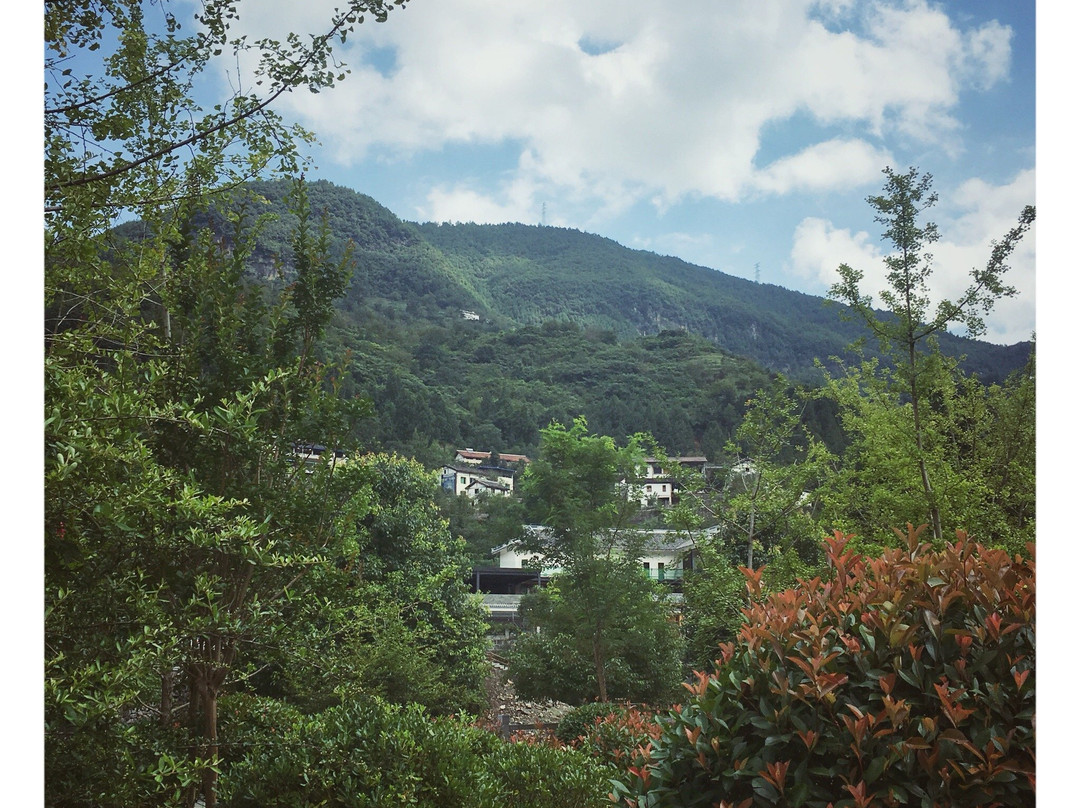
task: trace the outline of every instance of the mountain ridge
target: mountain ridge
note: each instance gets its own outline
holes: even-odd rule
[[[312,211],[326,211],[331,232],[341,248],[348,238],[354,242],[358,268],[344,307],[357,307],[365,300],[383,299],[419,311],[455,316],[462,310],[474,311],[496,328],[516,328],[552,320],[577,322],[582,327],[613,331],[620,340],[677,329],[700,335],[727,351],[753,359],[768,369],[807,382],[819,377],[813,362],[847,354],[848,345],[868,336],[863,324],[842,320],[843,307],[824,298],[772,284],[761,284],[669,256],[627,247],[609,238],[570,228],[520,224],[479,224],[419,223],[402,220],[372,197],[320,179],[307,184]],[[942,351],[954,357],[966,356],[963,366],[987,383],[999,382],[1024,363],[1031,349],[1030,341],[1001,346],[944,333],[941,337]],[[284,237],[292,216],[283,209],[285,182],[252,184],[278,214],[276,250],[288,253]]]

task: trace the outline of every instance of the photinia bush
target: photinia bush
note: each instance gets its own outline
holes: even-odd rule
[[[620,770],[641,766],[646,761],[649,747],[661,734],[662,728],[654,712],[641,710],[635,707],[627,707],[597,720],[575,743],[576,747],[587,752],[597,759]]]
[[[713,674],[697,673],[690,702],[673,710],[662,723],[663,732],[616,788],[616,798],[628,806],[812,806],[816,808],[886,806],[1021,806],[1035,803],[1035,565],[1033,544],[1028,559],[983,547],[958,532],[958,541],[937,553],[919,539],[921,530],[907,526],[907,549],[890,550],[873,560],[845,550],[850,537],[837,533],[825,542],[831,573],[751,605],[736,643],[723,644]],[[761,588],[761,571],[744,570],[752,596]]]
[[[617,702],[589,702],[573,708],[561,718],[555,731],[555,736],[562,744],[573,745],[600,721],[610,716],[622,714],[627,708]]]

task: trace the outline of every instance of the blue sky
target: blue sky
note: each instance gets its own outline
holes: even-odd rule
[[[690,0],[672,7],[638,0],[499,0],[413,0],[383,24],[363,24],[341,54],[353,73],[332,92],[290,95],[278,109],[318,134],[314,174],[370,195],[407,220],[545,223],[579,229],[746,278],[823,295],[842,261],[864,270],[871,293],[883,287],[881,233],[864,198],[880,190],[884,165],[931,172],[941,200],[932,215],[941,228],[932,293],[959,296],[972,268],[986,262],[990,240],[1003,234],[1035,196],[1035,5],[1033,0],[951,0],[945,4],[914,0]],[[985,336],[996,343],[1028,339],[1035,328],[1034,232],[1014,256],[1010,278],[1020,294],[1000,304]],[[254,33],[316,29],[333,3],[262,0],[243,11],[242,24]]]

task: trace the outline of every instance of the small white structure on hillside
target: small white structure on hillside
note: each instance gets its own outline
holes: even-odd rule
[[[637,493],[640,504],[644,507],[651,505],[670,506],[677,502],[679,486],[657,458],[648,457],[641,477],[632,489]],[[666,462],[669,468],[674,465],[703,472],[708,460],[703,456],[678,456],[669,458]]]

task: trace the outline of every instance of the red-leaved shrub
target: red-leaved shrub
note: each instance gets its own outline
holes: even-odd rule
[[[838,533],[825,542],[832,573],[824,580],[816,578],[751,606],[737,642],[723,645],[713,674],[699,674],[689,702],[663,720],[664,732],[616,790],[617,799],[630,806],[857,806],[1012,806],[1035,805],[1035,566],[1033,545],[1030,560],[978,545],[959,532],[957,542],[938,553],[919,541],[921,530],[908,526],[906,550],[890,550],[874,560],[845,551],[849,537]],[[758,594],[761,572],[744,570],[752,594]]]

